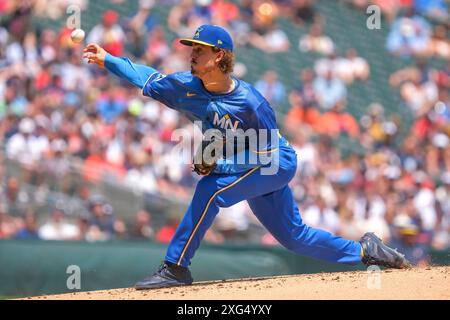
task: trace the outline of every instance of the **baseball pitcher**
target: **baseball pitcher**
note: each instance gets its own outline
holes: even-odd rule
[[[162,102],[168,107],[179,111],[192,121],[202,121],[202,131],[215,130],[216,134],[204,140],[198,152],[207,154],[194,161],[194,170],[203,177],[198,183],[192,200],[169,246],[163,263],[155,273],[137,283],[135,289],[148,289],[192,284],[193,280],[188,267],[205,233],[210,226],[221,207],[228,207],[245,200],[259,220],[283,246],[299,254],[328,261],[354,265],[361,262],[367,265],[375,264],[393,268],[406,268],[411,266],[403,255],[386,245],[372,233],[366,233],[359,242],[344,239],[322,230],[312,228],[304,224],[288,184],[295,174],[297,166],[297,155],[286,139],[278,133],[274,111],[269,103],[252,85],[232,76],[234,58],[232,38],[224,28],[214,25],[203,25],[197,29],[192,39],[181,39],[180,43],[192,47],[190,71],[165,75],[148,66],[135,64],[127,58],[113,56],[96,44],[88,44],[84,50],[84,58],[142,89],[142,94]],[[244,142],[233,144],[237,139],[230,139],[228,133],[239,132],[250,132],[248,141],[256,138],[257,143]],[[236,152],[230,154],[218,151],[231,149]],[[236,154],[243,154],[242,161],[236,161]],[[212,145],[210,152],[203,152]]]

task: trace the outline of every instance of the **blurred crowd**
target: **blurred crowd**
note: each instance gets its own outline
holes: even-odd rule
[[[365,9],[370,4],[378,5],[390,30],[386,42],[386,49],[394,59],[412,58],[408,66],[391,74],[389,84],[399,92],[403,106],[413,114],[414,122],[406,138],[398,144],[398,136],[403,123],[400,116],[389,112],[389,107],[373,102],[359,120],[346,110],[347,87],[356,82],[365,83],[371,72],[369,64],[354,48],[339,48],[325,32],[325,18],[316,9],[314,0],[182,0],[172,2],[167,21],[167,28],[178,37],[191,37],[196,28],[203,23],[219,24],[230,30],[238,46],[251,46],[266,54],[281,52],[314,53],[315,60],[311,67],[300,70],[297,84],[289,92],[275,70],[268,68],[255,85],[273,105],[288,103],[289,109],[283,121],[283,130],[299,154],[299,172],[291,183],[305,223],[357,240],[366,231],[371,230],[390,241],[442,249],[450,247],[450,107],[449,103],[450,45],[448,34],[448,9],[445,1],[398,0],[383,1],[351,0],[342,3],[353,10]],[[23,190],[20,183],[40,185],[43,176],[51,175],[61,181],[76,171],[86,184],[94,185],[102,181],[120,184],[130,189],[188,201],[198,178],[192,174],[191,165],[170,154],[176,142],[171,139],[174,129],[183,128],[193,136],[198,134],[186,119],[158,102],[141,96],[140,91],[97,68],[88,65],[81,58],[82,46],[70,42],[70,28],[64,27],[58,31],[35,24],[42,18],[57,20],[65,18],[67,5],[75,3],[83,10],[89,5],[89,0],[67,1],[38,0],[18,1],[2,0],[0,5],[0,130],[2,157],[18,162],[29,174],[19,180],[0,165],[0,238],[31,237],[46,239],[75,239],[92,241],[116,238],[145,238],[168,242],[176,227],[179,218],[169,217],[165,226],[153,226],[151,212],[144,210],[137,211],[133,222],[116,218],[107,200],[83,196],[83,187],[72,192],[85,201],[86,212],[69,223],[63,209],[57,207],[38,223],[35,214],[28,204],[45,198],[45,194]],[[114,10],[106,10],[97,24],[87,32],[86,42],[97,42],[113,55],[126,56],[139,63],[150,65],[164,73],[188,70],[190,50],[176,41],[168,42],[163,23],[153,11],[156,1],[140,0],[137,12],[130,16],[122,16]],[[241,239],[272,245],[277,243],[267,232],[249,231],[257,222],[244,202],[220,213],[205,240],[217,243]],[[333,141],[342,136],[360,141],[364,152],[345,154]],[[280,17],[293,24],[307,27],[294,44],[278,23]],[[427,58],[448,61],[444,69],[429,68]],[[234,75],[245,78],[248,67],[238,61]],[[70,193],[70,183],[63,184],[63,192]],[[125,3],[121,0],[110,0],[115,4]]]
[[[46,215],[38,216],[30,204],[33,195],[22,186],[17,178],[10,177],[0,195],[0,239],[33,239],[66,241],[66,240],[91,242],[126,239],[131,240],[153,240],[163,243],[168,243],[173,235],[179,222],[177,217],[169,216],[165,225],[161,226],[156,230],[152,220],[152,215],[148,210],[142,209],[137,211],[132,220],[127,221],[115,216],[112,207],[102,195],[93,195],[84,199],[83,204],[86,209],[82,214],[71,216],[66,213],[63,207],[55,205]]]

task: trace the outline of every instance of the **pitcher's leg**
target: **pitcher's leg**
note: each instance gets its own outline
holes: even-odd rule
[[[169,262],[180,266],[187,267],[199,246],[206,232],[211,225],[218,212],[220,207],[227,207],[246,199],[246,190],[252,190],[247,187],[250,179],[256,179],[255,174],[256,168],[245,173],[237,175],[213,175],[202,178],[198,183],[192,200],[176,232],[169,245],[165,260]]]
[[[207,230],[211,225],[215,217],[219,211],[219,205],[213,191],[214,186],[213,182],[202,179],[198,184],[192,200],[169,245],[166,255],[165,260],[174,264],[187,267],[196,250],[199,246],[202,239]]]
[[[358,264],[361,260],[361,246],[359,242],[344,239],[322,230],[309,227],[303,223],[297,206],[293,198],[290,188],[287,186],[280,190],[248,200],[250,207],[254,213],[261,222],[283,246],[299,254],[332,262],[337,262],[349,264]]]
[[[213,175],[202,178],[199,182],[190,205],[175,234],[169,245],[165,260],[157,271],[152,275],[143,279],[135,284],[135,288],[139,290],[186,285],[192,284],[193,280],[188,266],[198,247],[206,231],[210,226],[218,212],[220,207],[230,206],[245,199],[247,193],[243,190],[253,190],[246,187],[240,188],[241,182],[250,177],[257,169],[257,167],[243,174],[231,175]]]

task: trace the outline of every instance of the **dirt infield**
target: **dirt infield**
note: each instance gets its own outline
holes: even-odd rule
[[[450,266],[440,267],[415,268],[410,270],[383,270],[379,273],[359,272],[352,272],[309,274],[290,276],[205,282],[198,282],[188,287],[178,287],[153,290],[137,291],[131,288],[73,293],[48,296],[30,297],[24,299],[69,300],[81,299],[86,300],[122,299],[173,300],[202,300],[206,299],[215,300],[265,300],[332,299],[358,299],[431,299],[450,300]]]

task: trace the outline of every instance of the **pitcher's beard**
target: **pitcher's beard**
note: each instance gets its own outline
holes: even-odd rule
[[[206,75],[204,74],[208,72],[203,68],[200,68],[200,71],[198,68],[197,69],[195,64],[191,64],[191,74],[193,75],[197,75],[195,76],[200,77],[204,75]]]
[[[191,64],[191,74],[199,78],[204,82],[208,79],[207,75],[213,71],[211,68],[202,68],[199,70],[195,68],[193,64]],[[216,83],[207,82],[210,84],[214,84]]]

